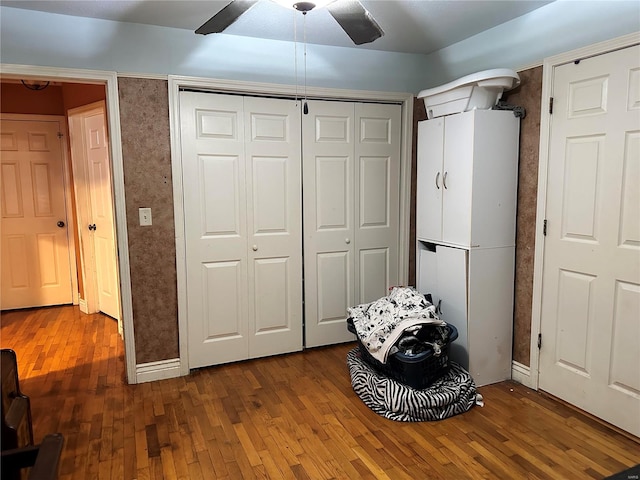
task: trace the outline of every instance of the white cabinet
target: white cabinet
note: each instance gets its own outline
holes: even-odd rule
[[[417,289],[424,293],[431,293],[434,303],[440,305],[440,317],[457,328],[459,336],[450,346],[450,358],[468,369],[478,386],[494,383],[511,378],[511,365],[513,310],[513,276],[515,247],[505,247],[482,249],[465,249],[418,241],[417,262]]]
[[[417,194],[417,237],[428,241],[464,247],[484,247],[509,246],[514,244],[517,183],[519,120],[509,111],[478,110],[419,122],[418,129]]]
[[[469,370],[477,385],[485,385],[510,378],[512,349],[516,198],[517,186],[519,121],[512,112],[477,110],[420,122],[418,128],[417,199],[417,269],[416,288],[423,293],[431,293],[435,304],[440,304],[440,317],[458,329],[459,337],[450,347],[450,358]]]

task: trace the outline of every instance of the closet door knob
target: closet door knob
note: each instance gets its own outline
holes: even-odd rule
[[[346,238],[345,241],[346,244],[350,244],[350,239],[348,238]]]
[[[258,246],[257,245],[253,245],[252,248],[253,251],[257,251],[258,250]]]
[[[445,172],[443,176],[442,182],[444,189],[448,189],[447,184],[446,186],[446,181],[448,173],[449,172]]]
[[[437,189],[440,189],[439,183],[438,183],[440,175],[440,172],[437,172],[435,179],[435,185]]]

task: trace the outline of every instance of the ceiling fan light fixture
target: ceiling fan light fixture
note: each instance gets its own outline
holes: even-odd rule
[[[313,9],[322,8],[336,0],[319,0],[309,1],[287,0],[272,0],[276,3],[287,8],[297,10],[305,13]]]
[[[49,81],[31,80],[21,80],[22,85],[26,87],[27,89],[35,91],[39,91],[43,90],[49,86],[50,82]]]

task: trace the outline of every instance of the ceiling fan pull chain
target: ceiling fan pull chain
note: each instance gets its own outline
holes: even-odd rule
[[[298,67],[297,44],[297,12],[293,9],[292,13],[294,33],[294,66],[295,94],[295,98],[296,104],[299,100],[298,95]]]
[[[303,112],[306,116],[308,114],[307,93],[307,49],[306,26],[306,11],[303,11],[303,26],[304,48],[304,101]]]

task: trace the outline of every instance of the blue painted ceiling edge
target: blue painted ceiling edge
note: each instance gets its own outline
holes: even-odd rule
[[[259,39],[222,34],[199,36],[188,30],[61,15],[0,6],[0,59],[1,63],[115,71],[120,73],[167,74],[283,84],[296,84],[296,65],[294,58],[297,52],[297,84],[303,84],[303,49],[291,42]],[[545,57],[640,30],[640,3],[633,1],[582,1],[577,9],[576,2],[560,0],[429,55],[407,54],[353,48],[307,45],[307,85],[318,87],[413,93],[442,84],[473,72],[494,68],[510,68],[515,70],[541,63]]]

